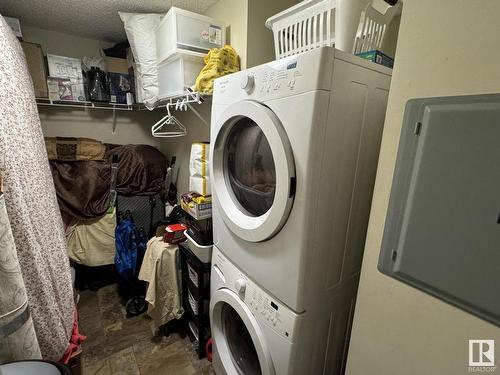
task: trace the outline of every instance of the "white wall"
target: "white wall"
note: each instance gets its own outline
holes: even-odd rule
[[[41,44],[45,54],[47,53],[61,55],[70,57],[81,58],[85,56],[100,56],[100,49],[111,47],[111,43],[64,33],[42,29],[28,25],[22,24],[23,40]]]
[[[158,120],[161,114],[158,110],[153,112],[145,111],[116,111],[116,132],[112,134],[113,118],[111,110],[92,110],[72,109],[57,107],[43,107],[39,106],[39,110],[42,128],[45,136],[64,136],[93,138],[104,142],[120,144],[134,143],[150,144],[159,148],[160,142],[157,138],[153,138],[150,133],[151,126]],[[22,25],[23,29],[24,40],[41,44],[44,54],[48,53],[79,58],[86,56],[100,56],[100,49],[110,47],[110,43],[63,33],[36,28],[28,25]]]
[[[411,98],[500,92],[500,71],[498,63],[500,56],[500,37],[498,17],[500,13],[500,2],[496,0],[471,1],[465,0],[405,0],[400,29],[395,65],[390,93],[377,177],[350,346],[347,371],[347,375],[417,375],[428,374],[451,375],[468,374],[468,339],[495,339],[497,344],[497,358],[500,345],[500,328],[402,283],[381,274],[377,269],[377,265],[403,116],[406,101]],[[498,286],[492,286],[492,292],[498,299]]]
[[[186,112],[176,112],[175,115],[181,123],[185,125],[188,133],[186,137],[172,138],[162,138],[160,150],[170,159],[173,155],[177,157],[176,163],[178,170],[177,187],[179,195],[189,191],[189,161],[191,144],[197,142],[210,142],[210,128],[204,123],[190,110]],[[211,106],[209,101],[199,105],[194,104],[197,110],[204,119],[210,124],[211,112]]]
[[[227,27],[227,43],[231,45],[236,51],[240,57],[241,68],[246,69],[247,53],[247,36],[248,14],[248,0],[220,0],[205,12],[205,15],[224,22]]]
[[[270,17],[296,4],[300,0],[250,0],[248,4],[247,59],[247,67],[256,66],[271,61],[275,60],[274,42],[272,30],[268,29],[265,25],[265,21]]]

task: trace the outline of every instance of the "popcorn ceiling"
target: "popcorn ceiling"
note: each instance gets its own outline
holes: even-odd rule
[[[165,13],[172,5],[198,13],[202,13],[219,0],[82,0],[0,0],[0,14],[21,19],[21,28],[25,24],[44,29],[63,32],[89,38],[112,42],[118,42],[126,39],[123,24],[118,15],[118,11],[146,13]]]

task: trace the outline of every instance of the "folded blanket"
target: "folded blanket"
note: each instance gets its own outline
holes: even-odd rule
[[[104,144],[98,141],[92,139],[82,138],[56,137],[45,137],[45,143],[49,160],[72,161],[99,160],[104,160],[106,148]]]

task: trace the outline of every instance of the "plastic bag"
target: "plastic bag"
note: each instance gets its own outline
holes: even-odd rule
[[[160,22],[162,14],[152,14],[130,13],[119,12],[120,17],[124,23],[124,27],[135,59],[137,76],[138,88],[139,92],[135,94],[139,100],[140,97],[148,109],[153,110],[158,99],[158,79],[156,55],[156,29]]]

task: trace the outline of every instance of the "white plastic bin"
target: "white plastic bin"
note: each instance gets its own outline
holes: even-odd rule
[[[158,98],[163,99],[178,95],[184,94],[187,87],[190,87],[194,85],[197,77],[204,66],[204,62],[202,57],[181,53],[177,53],[158,65],[158,83],[159,91]]]
[[[188,244],[189,248],[200,261],[204,263],[208,263],[211,262],[211,258],[213,245],[204,246],[200,245],[191,237],[189,235],[187,231],[184,231],[184,235],[185,235],[188,241]]]
[[[156,31],[157,57],[158,64],[174,54],[180,52],[197,56],[204,56],[211,48],[220,48],[225,45],[226,37],[225,25],[209,17],[174,7],[172,6],[160,23]]]
[[[394,8],[385,3],[382,7],[378,4],[383,0],[305,0],[296,5],[277,14],[266,21],[266,26],[273,30],[276,58],[278,59],[293,55],[324,46],[331,46],[350,53],[354,51],[355,41],[357,45],[357,52],[362,52],[368,50],[365,48],[379,49],[382,44],[387,25],[397,13],[401,11],[401,2]],[[373,8],[372,3],[377,3],[377,9]],[[363,43],[366,38],[367,43]]]

